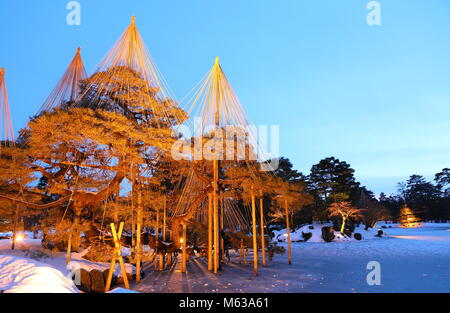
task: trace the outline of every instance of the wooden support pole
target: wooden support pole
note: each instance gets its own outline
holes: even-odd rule
[[[247,248],[244,247],[244,265],[247,265],[247,256],[248,252]]]
[[[114,252],[114,255],[111,261],[111,262],[110,266],[106,283],[105,292],[109,292],[111,287],[112,279],[115,269],[116,260],[116,256]]]
[[[159,205],[156,210],[156,219],[155,236],[155,240],[157,249],[158,249],[159,241],[159,229],[160,219],[159,214],[160,216],[160,210]],[[154,261],[154,270],[156,271],[158,268],[158,263],[159,259],[157,254]],[[159,251],[156,252],[159,254]]]
[[[133,162],[132,161],[131,170],[131,179],[132,183],[131,198],[131,204],[132,208],[131,215],[131,221],[132,225],[131,230],[132,240],[131,253],[136,252],[135,247],[136,249],[136,242],[135,238],[136,230],[136,216],[135,212],[136,192],[136,176],[135,174]]]
[[[265,243],[265,232],[264,217],[263,200],[263,193],[261,190],[260,197],[260,226],[261,240],[262,260],[262,266],[265,267],[266,265]]]
[[[222,194],[220,198],[221,199],[220,212],[220,230],[223,231],[224,227],[224,197]],[[220,261],[223,262],[225,257],[225,249],[224,240],[222,236],[220,236],[220,257],[221,255]]]
[[[214,155],[213,166],[213,184],[214,220],[214,273],[218,273],[219,265],[219,232],[220,234],[219,225],[219,159],[219,154],[222,147],[218,147],[215,141]],[[221,71],[218,58],[216,58],[214,69],[213,80],[214,89],[215,97],[215,129],[217,132],[220,131],[220,108],[221,102],[220,75],[220,71]]]
[[[187,238],[186,223],[183,223],[182,226],[183,232],[182,237],[181,241],[182,239],[182,273],[186,273],[187,254],[186,248],[187,242]]]
[[[286,230],[288,246],[288,264],[291,265],[292,263],[291,246],[290,227],[289,214],[288,201],[289,200],[285,199],[285,205],[286,223]]]
[[[141,225],[138,221],[137,226],[137,235],[136,242],[137,246],[136,263],[136,283],[139,283],[141,278],[141,256],[142,252],[141,237]]]
[[[219,223],[218,219],[219,219],[218,194],[216,190],[213,197],[214,199],[214,212],[213,216],[214,222],[214,273],[218,273],[219,265]]]
[[[163,240],[165,241],[167,240],[166,236],[167,214],[167,197],[168,196],[164,195],[163,202],[163,236]]]
[[[208,200],[208,271],[212,271],[214,267],[213,264],[213,252],[212,254],[213,246],[213,199],[213,195],[209,193]]]
[[[123,230],[124,223],[122,221],[117,232],[114,223],[111,223],[111,231],[113,236],[114,242],[114,250],[110,267],[106,283],[105,292],[107,292],[110,290],[112,279],[114,273],[116,261],[118,260],[120,265],[121,270],[125,286],[126,289],[130,289],[126,270],[121,253],[121,248],[119,240],[120,240]]]
[[[171,267],[172,266],[173,256],[173,252],[169,252],[167,256],[167,266]],[[169,240],[172,241],[172,234],[170,231],[169,236]]]
[[[244,259],[244,248],[243,239],[241,239],[240,242],[240,259],[239,263],[242,263]]]
[[[258,277],[258,252],[257,241],[256,220],[256,213],[255,196],[253,190],[252,191],[251,197],[252,207],[252,225],[253,245],[253,255],[254,275]]]
[[[141,267],[142,251],[141,236],[142,234],[143,216],[142,199],[141,188],[138,189],[137,200],[137,219],[136,240],[137,249],[136,260],[136,283],[139,283],[141,278]]]

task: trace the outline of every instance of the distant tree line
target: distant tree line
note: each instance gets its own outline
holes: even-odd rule
[[[446,168],[435,175],[434,181],[427,181],[423,176],[413,175],[405,182],[398,183],[398,189],[396,193],[389,196],[382,192],[377,198],[374,193],[357,181],[354,176],[355,170],[346,162],[333,157],[329,157],[321,160],[311,168],[310,173],[306,175],[294,169],[289,159],[285,158],[280,158],[279,168],[275,171],[275,175],[287,181],[303,183],[312,200],[309,204],[296,211],[293,217],[293,222],[295,226],[316,221],[326,221],[336,219],[332,208],[337,203],[343,203],[360,210],[353,221],[363,222],[367,227],[373,227],[377,221],[384,220],[397,221],[401,209],[405,204],[418,216],[423,220],[443,220],[450,219],[450,169]]]

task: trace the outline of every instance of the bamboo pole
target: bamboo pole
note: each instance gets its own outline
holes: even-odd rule
[[[159,225],[160,219],[159,214],[160,216],[160,210],[159,205],[156,210],[156,222],[155,237],[156,247],[158,250],[159,240]],[[155,256],[154,265],[154,270],[156,271],[158,268],[158,264],[157,264],[159,260],[158,259],[159,251],[156,252],[158,253],[156,257]]]
[[[139,283],[141,278],[141,255],[142,251],[141,240],[141,225],[138,221],[137,226],[137,235],[136,242],[137,246],[136,263],[136,283]]]
[[[136,234],[137,232],[136,239],[137,248],[136,261],[136,283],[139,283],[141,278],[141,265],[142,253],[141,236],[142,232],[143,216],[142,201],[141,188],[139,188],[137,196],[137,227]]]
[[[211,271],[213,270],[213,257],[212,253],[213,245],[213,203],[212,205],[213,199],[213,195],[209,193],[208,200],[208,270]]]
[[[219,265],[219,224],[218,217],[219,213],[218,202],[217,187],[214,189],[216,189],[214,193],[214,212],[213,216],[214,222],[214,273],[218,273]]]
[[[187,252],[186,249],[187,234],[186,229],[186,223],[183,223],[182,226],[183,231],[182,238],[182,273],[186,273]]]
[[[110,291],[113,274],[115,269],[116,259],[116,255],[114,254],[113,258],[112,258],[110,266],[106,283],[105,292],[109,292]]]
[[[221,199],[220,212],[220,230],[223,230],[224,228],[224,198],[223,193],[220,198]],[[221,262],[223,262],[225,257],[225,249],[224,240],[222,236],[220,236],[220,258]]]
[[[119,241],[121,237],[123,230],[124,222],[121,222],[119,228],[118,232],[116,231],[115,224],[111,222],[111,231],[113,236],[114,242],[114,250],[112,259],[106,283],[105,292],[107,292],[110,290],[112,279],[114,273],[116,260],[120,261],[119,262],[125,286],[126,289],[130,289],[126,270],[121,253],[120,245]]]
[[[171,267],[172,266],[173,252],[169,252],[167,256],[167,266]],[[169,232],[169,240],[172,241],[172,232]]]
[[[219,265],[219,219],[219,188],[218,184],[219,180],[219,169],[218,152],[216,148],[217,144],[215,142],[215,147],[213,165],[213,191],[214,195],[213,199],[214,205],[214,273],[218,273]],[[215,127],[216,131],[219,131],[220,123],[219,109],[221,96],[220,95],[220,91],[219,70],[220,72],[219,58],[216,58],[215,62],[213,80],[214,80],[215,96]]]
[[[252,225],[253,245],[253,259],[254,275],[258,277],[258,252],[257,241],[256,220],[256,213],[255,196],[253,190],[252,191],[251,197],[252,207]]]
[[[163,202],[163,236],[163,240],[165,241],[167,240],[166,235],[167,216],[167,197],[168,196],[164,195]]]
[[[285,199],[285,205],[286,223],[286,230],[288,245],[288,264],[291,265],[292,263],[291,247],[290,228],[289,214],[288,201],[289,200]]]
[[[248,252],[247,248],[244,247],[244,265],[247,265],[247,256]]]
[[[242,263],[244,258],[244,248],[243,239],[241,239],[240,242],[240,259],[239,263]]]
[[[136,226],[135,217],[136,219],[135,212],[135,202],[136,190],[135,186],[136,182],[136,178],[133,163],[131,166],[132,191],[131,192],[132,214],[131,218],[132,226],[132,231],[131,229],[132,235],[132,240],[131,253],[135,252],[136,244],[135,236],[136,230]]]
[[[261,190],[260,195],[260,224],[261,240],[262,260],[262,266],[265,267],[266,265],[265,243],[265,230],[264,219],[263,200],[263,193]]]
[[[159,271],[164,271],[164,256],[161,251],[159,254]],[[163,215],[164,213],[164,206],[163,208]],[[162,236],[163,240],[164,240],[164,235]],[[163,224],[163,228],[164,230],[164,226]],[[158,231],[158,235],[159,237],[159,233]],[[159,222],[158,225],[159,227]],[[164,216],[163,219],[164,220]],[[164,225],[164,221],[163,222]]]

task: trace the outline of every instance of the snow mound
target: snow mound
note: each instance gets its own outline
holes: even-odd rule
[[[89,272],[93,270],[98,270],[102,272],[109,269],[110,267],[110,263],[98,262],[93,262],[83,259],[77,259],[79,260],[74,260],[70,262],[67,266],[67,270],[72,271],[78,270],[79,269],[83,269]],[[130,274],[135,274],[135,269],[133,265],[128,263],[125,263],[125,268],[127,273]],[[116,262],[114,273],[115,276],[119,277],[123,276],[120,268],[119,262]]]
[[[71,279],[66,277],[58,270],[46,264],[29,259],[10,256],[0,256],[0,291],[8,293],[77,293],[79,292]]]
[[[304,241],[302,233],[311,233],[312,237],[306,242],[316,243],[325,242],[322,238],[322,227],[328,226],[332,226],[331,222],[327,224],[314,223],[312,224],[305,225],[294,231],[291,231],[290,236],[292,242],[302,242]],[[354,234],[359,232],[362,236],[362,240],[374,239],[376,234],[378,233],[378,228],[372,228],[366,231],[363,226],[355,228]],[[349,237],[340,233],[339,231],[334,231],[335,237],[333,242],[342,242],[357,241],[353,236]],[[283,242],[287,241],[286,229],[283,229],[279,231],[273,231],[274,235],[274,241]]]

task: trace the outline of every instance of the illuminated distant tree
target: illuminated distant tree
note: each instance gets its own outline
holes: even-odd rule
[[[347,201],[338,201],[336,202],[335,202],[329,207],[330,217],[336,216],[340,216],[342,219],[342,225],[340,230],[342,234],[343,233],[345,228],[346,221],[350,218],[361,218],[363,214],[361,214],[363,210],[359,209],[356,208],[352,206],[351,202]]]
[[[412,228],[420,226],[420,219],[414,215],[414,213],[409,207],[405,205],[400,211],[399,221],[402,227],[408,228]]]

